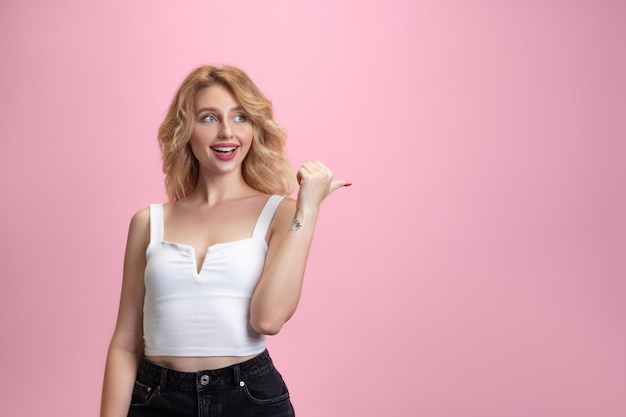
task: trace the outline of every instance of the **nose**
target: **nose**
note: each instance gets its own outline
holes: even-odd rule
[[[232,136],[232,132],[228,123],[226,121],[222,123],[221,128],[219,133],[219,137],[224,138],[231,138]]]

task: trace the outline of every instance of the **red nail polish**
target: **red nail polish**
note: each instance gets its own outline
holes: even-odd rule
[[[353,184],[350,182],[343,185],[345,186],[348,187],[346,186],[350,186]]]

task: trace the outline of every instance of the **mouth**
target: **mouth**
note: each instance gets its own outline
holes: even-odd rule
[[[237,146],[215,146],[210,148],[212,149],[212,150],[219,153],[225,154],[229,154],[233,152],[237,149]]]
[[[214,153],[217,158],[221,160],[228,161],[234,158],[237,154],[240,147],[238,145],[230,144],[222,144],[218,145],[212,146],[210,148]]]

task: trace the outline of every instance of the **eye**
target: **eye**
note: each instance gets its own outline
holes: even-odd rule
[[[206,122],[216,122],[217,120],[218,119],[214,116],[215,115],[210,114],[203,116],[201,119],[201,121]]]
[[[242,114],[238,114],[234,116],[234,121],[238,123],[242,123],[247,121],[248,119],[246,115]]]

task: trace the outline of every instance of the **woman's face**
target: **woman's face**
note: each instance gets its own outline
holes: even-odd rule
[[[237,170],[241,170],[241,165],[251,146],[253,135],[253,126],[243,108],[229,89],[219,84],[216,84],[201,90],[196,94],[195,103],[194,125],[190,141],[192,152],[199,162],[200,170],[207,170],[213,174],[224,174]]]

